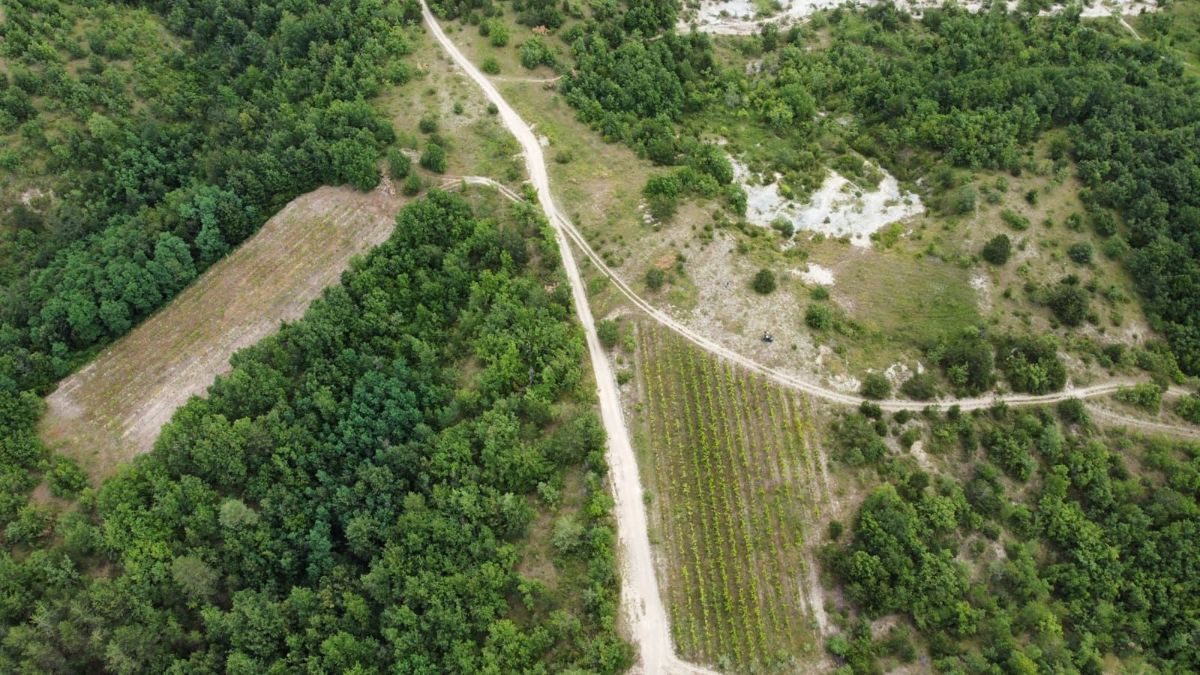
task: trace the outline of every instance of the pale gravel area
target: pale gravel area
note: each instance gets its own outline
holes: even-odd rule
[[[856,246],[867,247],[871,245],[870,236],[884,226],[907,219],[924,212],[924,206],[918,195],[902,189],[895,177],[878,167],[872,167],[885,175],[874,190],[863,189],[835,171],[831,171],[819,189],[814,192],[806,203],[799,203],[783,196],[776,176],[769,181],[763,181],[738,160],[731,158],[735,179],[747,193],[747,221],[762,227],[768,227],[779,218],[792,222],[798,235],[805,232],[837,238],[846,237]]]
[[[842,6],[870,6],[873,2],[847,2],[843,0],[777,0],[781,10],[768,16],[759,16],[754,2],[750,0],[701,0],[695,12],[684,10],[676,29],[685,32],[694,25],[698,31],[721,35],[744,35],[757,33],[766,23],[777,23],[782,27],[801,22],[813,13]],[[1158,9],[1157,3],[1138,0],[1096,0],[1083,7],[1081,16],[1093,18],[1121,15],[1133,15]],[[925,9],[942,6],[943,2],[923,0],[902,0],[895,3],[898,8],[903,8],[918,14]],[[984,3],[978,0],[957,3],[970,11],[980,11]],[[1006,4],[1010,11],[1018,7],[1018,2],[1011,1]]]
[[[810,284],[824,286],[831,286],[835,285],[835,276],[833,270],[813,262],[809,262],[805,271],[798,273],[800,277],[805,283]]]

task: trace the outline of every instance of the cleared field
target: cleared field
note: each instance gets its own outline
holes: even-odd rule
[[[644,424],[641,430],[649,448],[650,515],[663,563],[665,596],[672,619],[672,632],[682,657],[738,671],[794,668],[796,659],[820,659],[819,632],[823,611],[807,542],[811,523],[818,520],[826,488],[808,437],[812,429],[805,400],[696,349],[662,328],[646,325],[639,332],[639,382],[644,399]]]
[[[211,268],[166,307],[102,353],[97,359],[67,379],[47,398],[48,410],[40,426],[41,437],[52,450],[74,457],[97,483],[130,458],[151,448],[160,428],[189,397],[202,393],[219,374],[228,370],[230,355],[277,330],[282,322],[299,318],[309,304],[327,286],[334,283],[353,257],[383,242],[390,235],[401,201],[390,197],[387,183],[381,189],[367,195],[347,188],[324,187],[296,199],[263,226],[259,233]]]

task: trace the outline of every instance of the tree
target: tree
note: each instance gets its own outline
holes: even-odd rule
[[[774,273],[767,269],[761,269],[754,276],[752,282],[752,288],[758,293],[764,295],[772,293],[776,288],[776,279]]]
[[[403,193],[408,196],[414,196],[420,193],[423,187],[423,183],[419,175],[411,172],[405,180],[403,186]]]
[[[993,265],[1000,266],[1004,265],[1009,260],[1011,253],[1011,241],[1007,234],[1000,234],[988,241],[983,248],[981,254],[985,260]]]
[[[961,396],[970,396],[977,395],[991,388],[995,384],[993,347],[982,339],[979,331],[971,329],[939,344],[937,351],[940,352],[938,362],[957,394]]]
[[[610,349],[615,347],[620,338],[620,332],[618,322],[611,320],[603,320],[596,323],[597,335],[600,341],[605,347]]]

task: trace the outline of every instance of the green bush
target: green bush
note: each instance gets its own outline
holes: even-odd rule
[[[760,270],[754,275],[751,286],[758,293],[764,295],[770,294],[776,289],[777,285],[776,278],[773,272],[765,268]]]
[[[501,67],[498,61],[493,57],[488,56],[484,59],[481,65],[481,69],[487,74],[496,75],[501,72]]]
[[[1028,218],[1010,209],[1006,209],[1001,212],[1000,216],[1003,222],[1013,229],[1019,231],[1023,231],[1028,229],[1030,224]]]
[[[597,336],[605,348],[611,348],[615,347],[619,340],[620,334],[619,324],[615,321],[611,320],[601,320],[596,324]]]
[[[1132,387],[1122,388],[1116,393],[1115,398],[1120,401],[1143,409],[1149,412],[1158,413],[1161,407],[1162,399],[1162,389],[1152,382],[1138,384]]]
[[[437,133],[439,126],[437,118],[431,115],[426,115],[419,120],[418,127],[421,132],[427,134]]]
[[[985,260],[993,265],[1000,266],[1006,264],[1010,257],[1012,248],[1011,239],[1005,234],[1000,234],[988,241],[983,248],[981,254]]]
[[[389,174],[393,179],[402,179],[407,177],[411,171],[411,159],[404,153],[395,147],[388,150],[387,158]]]
[[[1059,282],[1046,293],[1046,303],[1050,308],[1057,319],[1066,326],[1073,327],[1081,325],[1088,315],[1089,311],[1089,295],[1075,276],[1068,276]]]
[[[808,327],[814,330],[827,330],[833,327],[834,317],[832,309],[827,304],[813,304],[808,307],[805,314],[805,322]]]
[[[408,196],[414,196],[420,193],[423,187],[423,184],[420,176],[415,173],[410,173],[408,177],[405,180],[403,186],[403,193]]]
[[[74,499],[87,485],[86,474],[73,459],[59,455],[54,457],[51,467],[47,475],[48,484],[51,494],[57,497],[65,499]]]
[[[524,42],[519,49],[519,58],[522,65],[527,69],[534,69],[541,65],[552,67],[556,64],[556,59],[544,41],[539,37],[535,36]]]
[[[646,285],[650,290],[655,291],[661,288],[665,281],[665,274],[663,270],[657,267],[650,267],[645,274],[645,281]]]
[[[1039,338],[1027,337],[1009,337],[1001,339],[997,346],[997,362],[1014,391],[1036,394],[1045,394],[1062,389],[1066,381],[1066,369],[1057,354],[1057,343],[1052,335],[1046,335]]]
[[[1088,265],[1092,263],[1093,259],[1093,249],[1090,243],[1086,242],[1077,242],[1069,247],[1067,252],[1069,258],[1077,264]]]
[[[934,376],[929,372],[916,374],[904,382],[901,386],[901,392],[907,397],[914,400],[925,401],[935,399],[938,393],[937,382]]]
[[[426,149],[420,158],[420,165],[428,170],[438,173],[444,173],[447,169],[447,157],[445,149],[440,145],[432,142],[427,145]]]
[[[1175,409],[1176,414],[1190,423],[1200,425],[1200,393],[1193,393],[1180,399],[1177,403]]]
[[[887,398],[891,393],[892,386],[887,377],[881,373],[869,373],[863,378],[860,390],[861,395],[867,398],[878,400]]]

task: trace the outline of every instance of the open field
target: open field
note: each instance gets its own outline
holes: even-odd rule
[[[119,340],[83,369],[63,381],[47,399],[48,410],[41,423],[40,433],[50,449],[76,458],[95,483],[114,472],[119,464],[151,448],[159,429],[189,397],[202,393],[219,373],[228,370],[230,355],[277,330],[282,322],[297,319],[325,287],[335,282],[353,257],[383,242],[391,233],[400,203],[380,190],[366,195],[347,188],[323,188],[296,199],[263,226],[259,233],[207,271],[168,306]]]
[[[682,657],[734,670],[794,668],[797,660],[812,661],[821,658],[819,626],[824,623],[823,605],[809,548],[829,488],[809,439],[813,430],[808,401],[699,350],[662,327],[644,323],[638,334],[638,382],[645,412],[640,426],[651,523],[656,540],[674,638]]]

